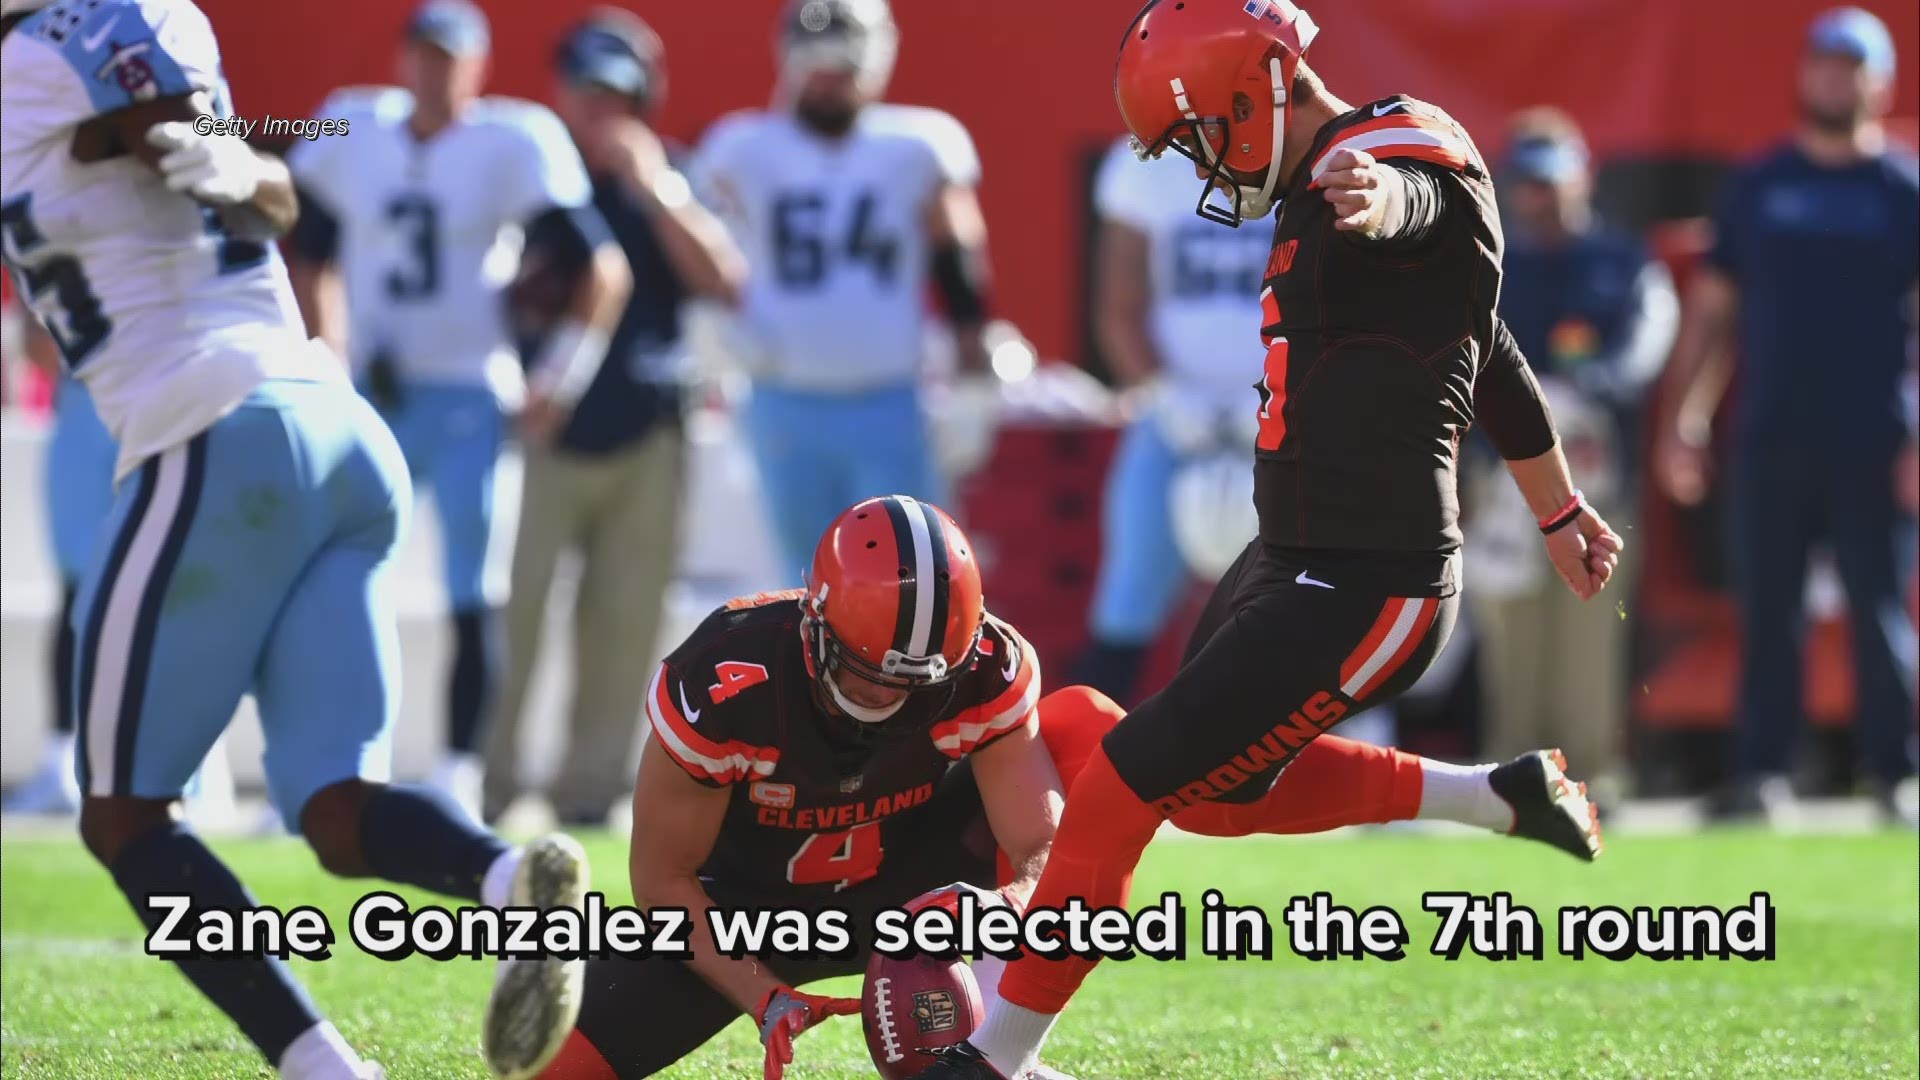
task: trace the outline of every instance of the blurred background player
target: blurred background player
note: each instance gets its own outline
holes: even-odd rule
[[[971,139],[956,119],[935,109],[879,103],[894,66],[898,34],[886,0],[792,0],[778,33],[778,100],[772,109],[736,113],[719,121],[701,143],[691,174],[696,195],[722,214],[748,257],[749,272],[734,335],[742,364],[753,378],[748,424],[788,582],[806,566],[816,539],[839,510],[863,497],[899,492],[937,501],[943,486],[922,407],[928,340],[926,293],[931,283],[954,329],[958,370],[975,381],[989,379],[984,221],[974,192],[981,170]]]
[[[1585,142],[1571,119],[1560,111],[1541,107],[1515,117],[1500,175],[1507,237],[1500,311],[1550,402],[1561,445],[1588,501],[1618,530],[1629,531],[1637,517],[1640,432],[1648,388],[1663,368],[1677,329],[1678,305],[1670,273],[1635,236],[1614,230],[1599,219],[1592,203],[1592,177]],[[1483,753],[1498,760],[1543,745],[1560,746],[1603,804],[1619,794],[1624,775],[1629,626],[1616,609],[1583,603],[1560,584],[1539,545],[1535,521],[1490,445],[1477,438],[1469,446],[1463,483],[1474,588],[1468,593],[1474,628],[1482,635]],[[1632,576],[1617,573],[1609,587],[1631,597]]]
[[[1192,194],[1192,169],[1177,159],[1140,161],[1124,139],[1107,152],[1093,194],[1099,223],[1093,323],[1114,382],[1141,406],[1123,435],[1110,468],[1103,510],[1101,560],[1089,622],[1091,640],[1077,670],[1078,679],[1121,701],[1132,701],[1143,660],[1194,577],[1177,535],[1169,500],[1182,469],[1224,455],[1238,486],[1223,485],[1223,497],[1244,501],[1244,534],[1221,536],[1217,542],[1231,551],[1218,577],[1254,534],[1251,473],[1245,466],[1255,438],[1247,391],[1260,354],[1244,327],[1257,316],[1262,277],[1271,242],[1261,229],[1226,230],[1197,218],[1182,200]],[[1226,521],[1207,522],[1216,532]]]
[[[508,666],[498,714],[488,736],[484,808],[492,820],[519,794],[519,732],[556,568],[566,551],[579,554],[572,637],[573,681],[566,750],[546,795],[561,823],[599,825],[630,785],[647,669],[637,658],[652,656],[666,589],[676,569],[687,452],[683,416],[689,374],[679,308],[690,295],[732,303],[744,277],[743,260],[722,225],[691,198],[690,188],[649,123],[665,98],[665,57],[661,41],[637,15],[601,8],[567,34],[557,54],[557,107],[589,170],[595,205],[632,268],[633,288],[601,367],[552,445],[529,445],[507,620]],[[515,307],[535,305],[538,338],[552,334],[551,312],[565,303],[586,264],[566,243],[539,231],[529,237]],[[540,343],[528,343],[522,353],[537,354]]]
[[[1730,174],[1722,190],[1713,249],[1688,290],[1681,337],[1674,355],[1674,406],[1664,421],[1656,469],[1668,494],[1682,504],[1698,503],[1707,492],[1712,424],[1738,362],[1741,388],[1729,419],[1727,534],[1743,644],[1732,766],[1713,808],[1722,818],[1777,817],[1792,810],[1791,768],[1804,702],[1805,587],[1811,550],[1818,541],[1830,545],[1846,595],[1858,709],[1857,758],[1884,814],[1912,825],[1920,819],[1915,797],[1916,633],[1905,604],[1915,571],[1916,427],[1914,333],[1920,263],[1913,240],[1920,227],[1920,171],[1911,148],[1890,146],[1881,123],[1889,108],[1896,57],[1893,39],[1879,19],[1857,8],[1832,9],[1812,24],[1797,77],[1800,122],[1791,139]]]
[[[398,438],[413,477],[434,494],[455,646],[447,686],[446,754],[431,780],[478,816],[482,775],[480,728],[493,707],[501,656],[500,608],[504,604],[520,486],[502,463],[515,413],[524,443],[541,447],[554,439],[601,366],[630,284],[625,262],[592,204],[589,180],[562,123],[543,105],[479,95],[486,72],[489,31],[484,14],[464,0],[432,0],[411,18],[399,61],[405,88],[350,88],[333,95],[317,115],[347,121],[351,135],[300,141],[287,158],[302,195],[302,224],[292,243],[294,282],[312,333],[344,349],[356,379]],[[504,291],[513,278],[522,228],[565,246],[588,265],[560,319],[524,372],[507,330]]]
[[[187,0],[125,0],[51,9],[36,0],[0,2],[0,228],[6,262],[118,446],[115,500],[76,599],[76,699],[82,840],[150,931],[168,917],[152,898],[185,895],[196,912],[259,906],[175,809],[189,781],[251,690],[260,708],[269,792],[284,820],[303,835],[323,867],[341,877],[373,876],[488,903],[579,904],[587,882],[584,852],[566,837],[544,839],[523,853],[485,832],[437,791],[385,784],[397,695],[394,618],[381,581],[404,533],[410,490],[398,446],[325,347],[307,340],[275,239],[292,228],[298,204],[288,169],[228,134],[199,134],[193,120],[234,115],[212,26]],[[296,1080],[381,1077],[317,1011],[282,959],[259,954],[176,957],[176,968],[236,1024],[281,1075]],[[488,1015],[488,1055],[508,1068],[553,1052],[577,1005],[578,962],[502,963]]]
[[[8,813],[69,814],[79,810],[79,793],[75,770],[75,721],[72,707],[75,646],[73,615],[80,580],[92,562],[94,548],[112,506],[117,449],[83,385],[66,372],[55,341],[35,318],[26,317],[25,354],[28,360],[54,380],[52,429],[45,453],[43,489],[51,546],[61,581],[61,603],[51,658],[54,704],[52,736],[37,774],[8,796],[3,807]]]

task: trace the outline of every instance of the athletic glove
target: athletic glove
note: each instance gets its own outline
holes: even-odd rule
[[[753,1013],[765,1050],[763,1080],[782,1080],[785,1066],[793,1061],[793,1039],[826,1017],[857,1014],[862,1010],[859,998],[833,998],[803,993],[782,984],[769,991],[756,1007]]]
[[[189,122],[172,121],[156,125],[148,131],[148,142],[156,148],[166,152],[157,164],[168,189],[214,204],[235,205],[250,201],[267,175],[267,167],[242,138],[230,135],[200,135]]]

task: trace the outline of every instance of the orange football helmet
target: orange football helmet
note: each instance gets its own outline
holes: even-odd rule
[[[875,723],[891,714],[867,715],[837,692],[834,674],[843,668],[876,685],[911,691],[942,686],[968,669],[982,635],[985,614],[981,574],[970,542],[952,518],[938,507],[902,495],[866,499],[838,515],[818,544],[804,592],[802,626],[809,672],[833,701],[855,718]]]
[[[1135,152],[1144,159],[1156,158],[1170,146],[1205,170],[1206,182],[1195,212],[1204,218],[1236,228],[1242,220],[1257,219],[1271,213],[1292,105],[1290,91],[1298,66],[1319,30],[1311,18],[1289,0],[1151,0],[1135,18],[1121,44],[1115,72],[1115,101],[1133,137]],[[1225,208],[1208,200],[1222,176],[1233,203]],[[1258,187],[1245,182],[1259,176]]]

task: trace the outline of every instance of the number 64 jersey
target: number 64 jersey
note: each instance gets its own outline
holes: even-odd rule
[[[716,122],[699,147],[688,174],[696,195],[727,223],[750,266],[739,319],[756,355],[741,358],[755,374],[797,391],[850,392],[915,383],[920,377],[924,350],[929,242],[925,223],[930,205],[945,186],[976,187],[981,167],[969,135],[954,117],[930,108],[875,103],[862,109],[848,135],[832,140],[811,132],[784,110],[735,113]]]
[[[703,786],[730,788],[730,804],[702,874],[730,894],[770,902],[827,898],[884,876],[892,861],[909,857],[925,843],[960,845],[959,835],[929,837],[920,826],[937,815],[935,795],[949,796],[950,774],[966,755],[1036,721],[1041,678],[1033,649],[1009,626],[989,614],[973,664],[942,689],[919,691],[885,724],[869,726],[821,708],[806,661],[800,629],[802,592],[795,590],[735,600],[711,615],[662,663],[644,702],[652,734],[646,753],[664,753]]]
[[[202,93],[215,116],[233,115],[215,36],[206,16],[187,0],[66,0],[31,13],[0,44],[0,224],[6,262],[25,301],[54,336],[69,371],[86,385],[121,451],[116,474],[122,477],[141,461],[202,431],[269,378],[338,378],[340,365],[310,343],[276,248],[230,236],[213,210],[166,188],[157,172],[130,153],[83,164],[71,152],[77,128],[98,117],[153,101]]]

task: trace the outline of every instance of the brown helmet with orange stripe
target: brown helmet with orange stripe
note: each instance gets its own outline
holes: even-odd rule
[[[1155,158],[1170,147],[1193,161],[1207,181],[1195,210],[1201,217],[1230,226],[1266,216],[1272,210],[1292,107],[1291,88],[1302,58],[1319,31],[1310,16],[1288,0],[1150,0],[1129,27],[1120,47],[1115,76],[1116,102],[1133,136],[1135,152],[1144,159]],[[1208,201],[1217,184],[1233,201],[1224,207]]]
[[[801,627],[809,672],[826,700],[837,710],[863,723],[877,724],[892,718],[913,692],[947,686],[969,668],[981,639],[985,616],[981,575],[970,542],[946,511],[906,496],[893,495],[865,500],[846,510],[829,526],[818,545],[806,583]]]

